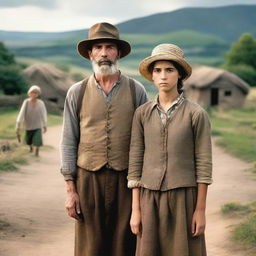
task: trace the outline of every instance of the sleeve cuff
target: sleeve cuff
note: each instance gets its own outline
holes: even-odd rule
[[[201,183],[208,184],[208,185],[212,184],[213,181],[212,178],[197,178],[197,183]]]
[[[134,188],[138,188],[141,187],[141,182],[136,180],[129,180],[128,183],[128,188],[132,188],[130,189]]]
[[[64,175],[64,179],[65,181],[70,180],[74,181],[76,179],[71,175]]]
[[[63,175],[65,181],[70,180],[74,180],[72,181],[76,180],[76,172],[73,171],[73,172],[69,170],[65,169],[60,168],[62,169],[60,170],[62,175]]]

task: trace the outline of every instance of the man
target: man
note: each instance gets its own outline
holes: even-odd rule
[[[68,215],[76,219],[75,244],[75,256],[129,256],[135,254],[135,238],[129,229],[129,221],[131,210],[131,195],[127,185],[127,170],[132,120],[135,109],[147,101],[147,97],[144,87],[138,82],[121,74],[117,66],[119,58],[123,58],[130,53],[131,48],[129,43],[119,38],[119,32],[116,27],[108,23],[98,23],[89,28],[88,39],[78,43],[78,51],[81,56],[91,60],[94,73],[84,80],[73,85],[69,90],[66,98],[64,110],[64,121],[61,145],[62,166],[61,171],[66,181],[67,189],[66,207]]]

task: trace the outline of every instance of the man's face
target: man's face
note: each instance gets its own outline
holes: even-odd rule
[[[119,52],[116,44],[111,42],[100,42],[95,44],[94,44],[91,51],[89,51],[89,55],[92,62],[93,69],[96,74],[108,75],[112,75],[118,71],[117,65],[117,61],[119,58]]]
[[[95,60],[100,65],[110,65],[109,61],[113,62],[113,63],[119,58],[119,54],[118,49],[116,44],[111,42],[100,42],[95,44],[94,44],[91,51],[89,51],[89,55],[91,60]]]

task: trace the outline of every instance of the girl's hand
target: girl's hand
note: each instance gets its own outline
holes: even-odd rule
[[[206,223],[205,215],[205,211],[203,210],[195,210],[194,215],[193,213],[192,223],[191,232],[192,230],[192,234],[195,238],[195,236],[199,236],[203,234],[204,234]]]
[[[141,236],[142,232],[141,219],[141,215],[140,210],[132,210],[132,212],[130,222],[131,230],[133,234]]]

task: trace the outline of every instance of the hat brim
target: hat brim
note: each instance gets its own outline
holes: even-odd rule
[[[91,50],[91,47],[94,43],[108,41],[114,42],[118,47],[120,51],[120,58],[122,58],[126,56],[130,53],[131,49],[131,47],[129,43],[125,41],[120,39],[106,38],[95,38],[97,39],[86,40],[80,41],[77,46],[77,49],[80,55],[87,59],[90,59],[88,50]]]
[[[152,79],[152,74],[149,70],[149,65],[156,61],[173,61],[179,64],[184,70],[186,74],[186,76],[181,80],[186,80],[191,74],[192,73],[192,69],[191,67],[184,59],[180,58],[175,55],[158,54],[158,55],[148,57],[141,61],[139,65],[139,70],[140,74],[148,80],[150,81],[154,81]]]

